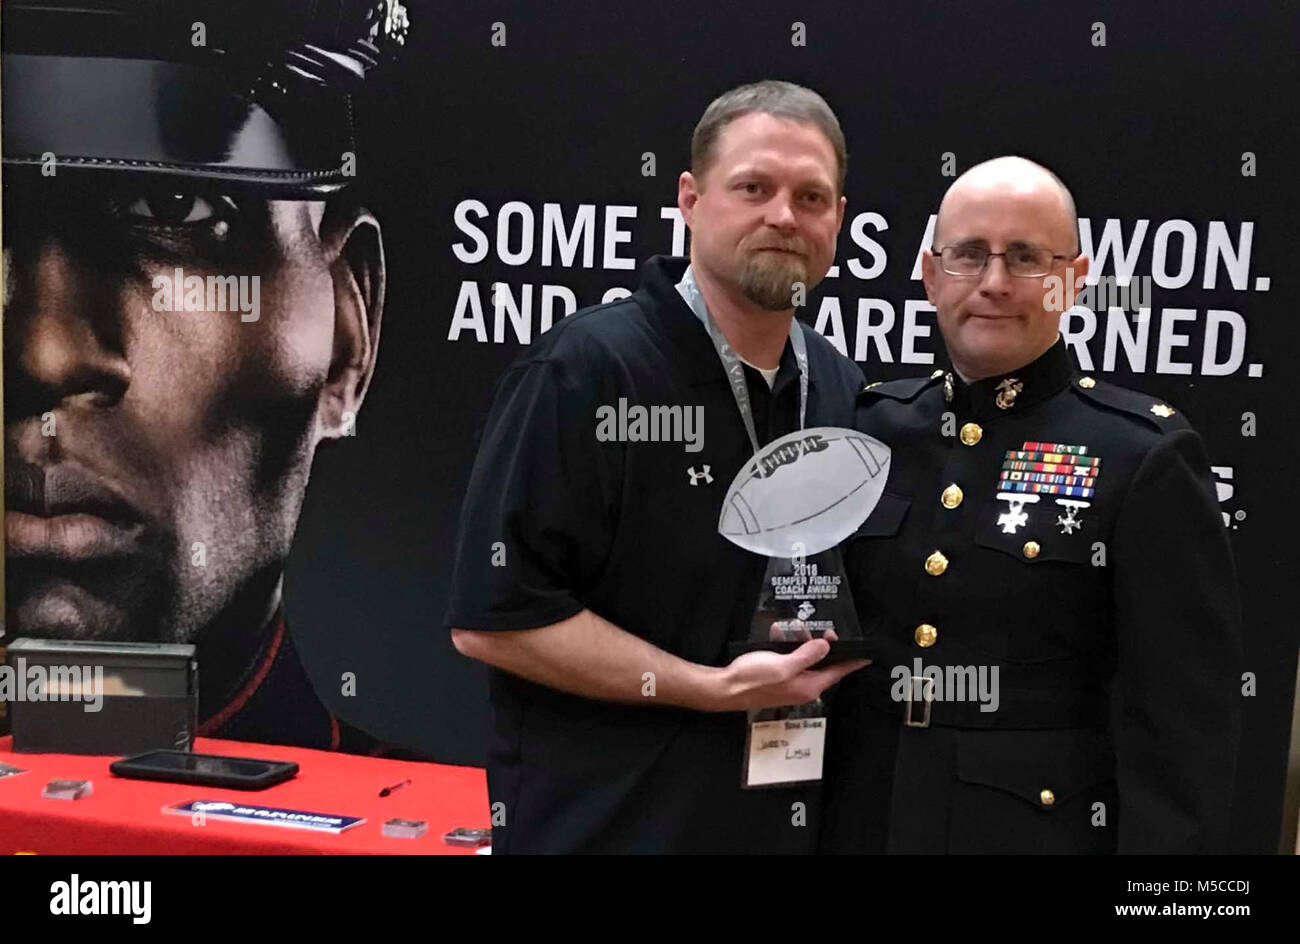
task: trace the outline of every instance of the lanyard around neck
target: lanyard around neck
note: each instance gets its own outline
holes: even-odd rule
[[[718,327],[709,311],[689,265],[676,289],[703,325],[714,345],[730,384],[733,395],[755,454],[759,452],[760,447],[755,428],[748,387],[744,375],[742,361]],[[796,319],[791,318],[789,337],[800,375],[799,430],[806,426],[806,407],[808,395],[809,375],[806,341]]]

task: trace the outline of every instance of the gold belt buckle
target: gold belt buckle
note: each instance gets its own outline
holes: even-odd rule
[[[903,724],[908,727],[928,728],[930,724],[935,678],[928,676],[911,676]],[[919,720],[914,720],[913,716],[914,694],[917,690],[917,682],[921,683],[920,690],[924,706],[923,717]]]

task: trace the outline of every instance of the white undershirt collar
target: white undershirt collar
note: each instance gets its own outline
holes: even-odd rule
[[[779,366],[769,369],[760,368],[741,357],[741,362],[759,372],[763,377],[770,389],[774,388],[775,379],[779,370]]]

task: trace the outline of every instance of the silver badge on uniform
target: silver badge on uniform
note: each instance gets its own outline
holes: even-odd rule
[[[1000,515],[997,520],[997,524],[1001,526],[1004,533],[1015,534],[1016,529],[1027,524],[1029,514],[1022,509],[1025,504],[1036,503],[1040,500],[1038,494],[1000,492],[996,495],[998,500],[1008,502],[1008,511]]]
[[[1056,524],[1061,527],[1061,533],[1069,535],[1082,526],[1082,522],[1077,516],[1078,510],[1090,507],[1091,502],[1069,499],[1057,499],[1056,503],[1066,508],[1067,512],[1064,517],[1058,516]]]

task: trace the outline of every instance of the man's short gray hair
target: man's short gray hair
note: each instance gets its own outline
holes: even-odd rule
[[[817,93],[805,87],[781,80],[764,80],[735,88],[722,94],[709,105],[694,130],[691,145],[691,171],[697,180],[701,180],[715,159],[718,138],[729,123],[747,114],[764,113],[814,126],[828,139],[834,151],[837,165],[837,191],[842,195],[847,165],[847,154],[844,136],[837,118],[825,100]]]

